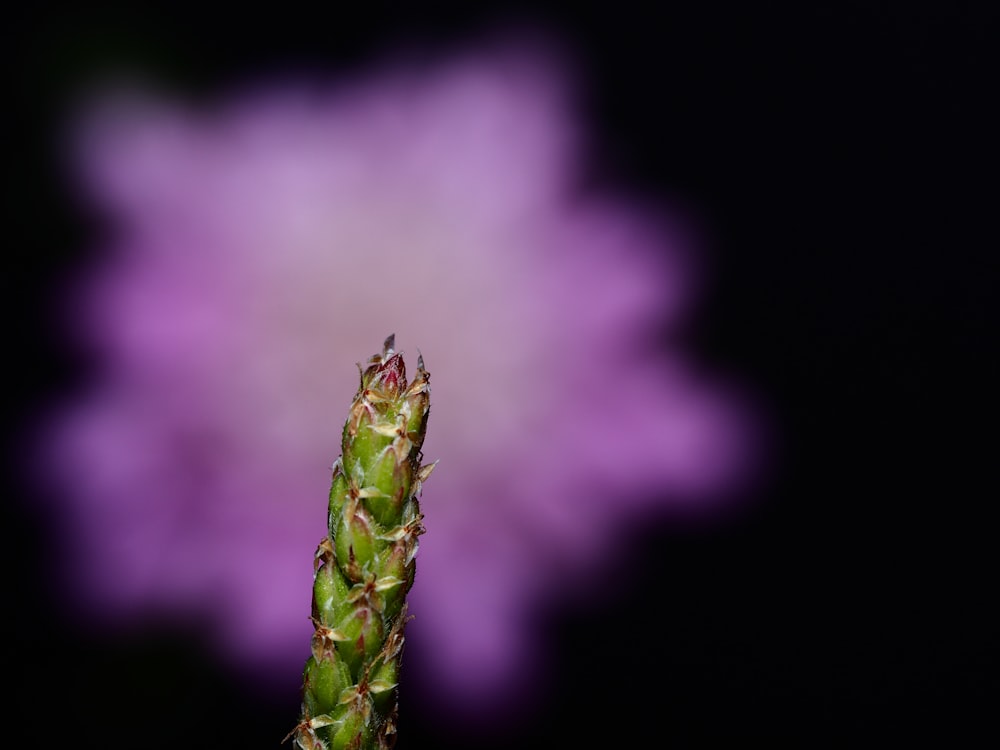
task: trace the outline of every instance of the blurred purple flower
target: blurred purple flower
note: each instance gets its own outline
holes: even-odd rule
[[[98,351],[102,368],[91,390],[60,410],[47,439],[45,473],[56,480],[84,603],[118,621],[148,611],[195,614],[211,623],[219,643],[236,661],[296,680],[308,649],[311,554],[324,529],[329,473],[357,377],[353,364],[372,354],[389,332],[412,358],[419,346],[432,374],[432,413],[425,456],[442,462],[425,490],[426,527],[414,590],[407,667],[425,700],[482,708],[524,678],[543,677],[542,645],[530,633],[532,611],[551,593],[583,592],[599,567],[627,555],[628,526],[667,504],[707,507],[751,465],[752,424],[740,399],[688,365],[682,352],[655,349],[649,342],[679,323],[692,298],[691,249],[674,221],[630,198],[581,189],[578,172],[583,148],[566,78],[550,56],[507,50],[425,67],[398,65],[356,82],[327,87],[284,82],[200,110],[135,93],[102,99],[77,133],[85,195],[111,220],[106,252],[68,308],[71,326]]]

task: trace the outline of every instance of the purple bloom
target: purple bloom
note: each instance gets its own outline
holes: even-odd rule
[[[102,369],[92,389],[60,409],[46,438],[45,473],[55,478],[84,603],[116,620],[154,611],[187,614],[209,621],[219,644],[236,662],[296,681],[308,650],[311,555],[324,530],[329,469],[358,379],[352,363],[366,360],[389,332],[414,361],[418,346],[432,375],[432,406],[425,457],[442,462],[424,490],[427,535],[422,539],[405,668],[427,702],[478,708],[501,699],[520,676],[543,676],[545,663],[530,630],[532,611],[551,592],[584,591],[596,567],[626,555],[629,525],[668,505],[706,509],[753,464],[746,404],[688,364],[684,354],[650,344],[689,310],[692,288],[691,248],[677,220],[624,196],[583,190],[576,177],[585,152],[565,80],[550,58],[518,51],[460,59],[419,69],[400,65],[336,87],[287,82],[240,93],[201,110],[136,92],[102,100],[78,131],[83,191],[110,220],[106,252],[69,307],[71,326],[99,352]]]

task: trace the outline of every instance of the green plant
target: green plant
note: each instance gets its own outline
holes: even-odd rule
[[[407,616],[406,595],[413,583],[419,535],[424,531],[418,500],[422,485],[437,463],[420,466],[429,409],[429,374],[419,356],[415,378],[408,384],[402,355],[393,351],[393,335],[385,340],[382,352],[369,359],[343,430],[341,457],[335,462],[329,500],[328,531],[315,552],[312,610],[314,633],[303,677],[302,718],[290,735],[302,750],[362,750],[392,747],[396,738],[398,678]]]

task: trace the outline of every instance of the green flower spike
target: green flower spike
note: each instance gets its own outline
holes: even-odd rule
[[[334,464],[329,502],[328,531],[315,552],[312,615],[314,634],[303,677],[301,721],[289,735],[302,750],[362,750],[392,748],[396,737],[398,679],[407,613],[405,597],[414,580],[418,536],[424,532],[418,501],[422,485],[437,463],[419,466],[429,410],[429,374],[418,356],[416,377],[408,385],[402,356],[394,351],[394,334],[384,341],[382,353],[372,357],[364,370],[343,431],[342,455]]]

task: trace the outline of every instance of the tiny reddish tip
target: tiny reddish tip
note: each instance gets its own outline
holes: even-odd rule
[[[401,354],[394,354],[377,366],[370,387],[386,390],[401,390],[406,388],[406,381],[405,364]]]

